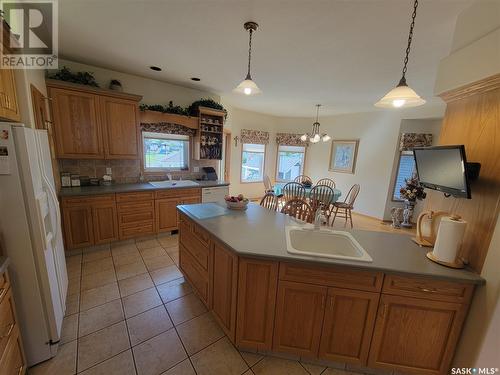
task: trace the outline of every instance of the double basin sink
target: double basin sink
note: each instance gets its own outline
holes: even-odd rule
[[[197,182],[189,180],[168,180],[164,181],[153,181],[148,183],[157,188],[164,188],[179,187],[183,187],[200,186]]]
[[[367,252],[349,232],[333,230],[324,228],[318,229],[314,229],[310,226],[285,226],[287,251],[292,254],[330,258],[353,261],[368,262],[374,261]]]

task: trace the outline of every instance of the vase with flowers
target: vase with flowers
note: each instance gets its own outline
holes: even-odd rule
[[[414,175],[410,178],[405,180],[405,185],[401,187],[400,191],[400,195],[404,200],[403,222],[400,226],[411,228],[412,224],[411,220],[413,215],[415,205],[417,199],[421,200],[425,199],[426,195],[424,188],[420,183],[416,175]]]

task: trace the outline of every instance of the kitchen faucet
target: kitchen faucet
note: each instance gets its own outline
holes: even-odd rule
[[[314,230],[320,230],[321,224],[325,221],[325,217],[323,213],[323,204],[320,204],[318,208],[315,213],[314,220]]]

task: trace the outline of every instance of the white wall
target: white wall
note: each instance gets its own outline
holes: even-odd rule
[[[184,107],[189,105],[194,101],[203,98],[211,98],[219,102],[220,97],[215,94],[200,90],[197,90],[147,78],[98,67],[61,59],[59,62],[59,67],[67,66],[73,71],[88,71],[93,73],[96,80],[102,88],[108,88],[111,79],[116,79],[121,82],[124,92],[135,94],[143,96],[142,103],[151,104],[167,104],[171,99],[175,105],[179,105]]]

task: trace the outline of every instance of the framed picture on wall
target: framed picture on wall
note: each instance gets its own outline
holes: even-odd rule
[[[349,173],[354,174],[356,163],[357,154],[358,150],[359,140],[333,140],[331,146],[330,158],[329,163],[329,170],[334,172]]]

